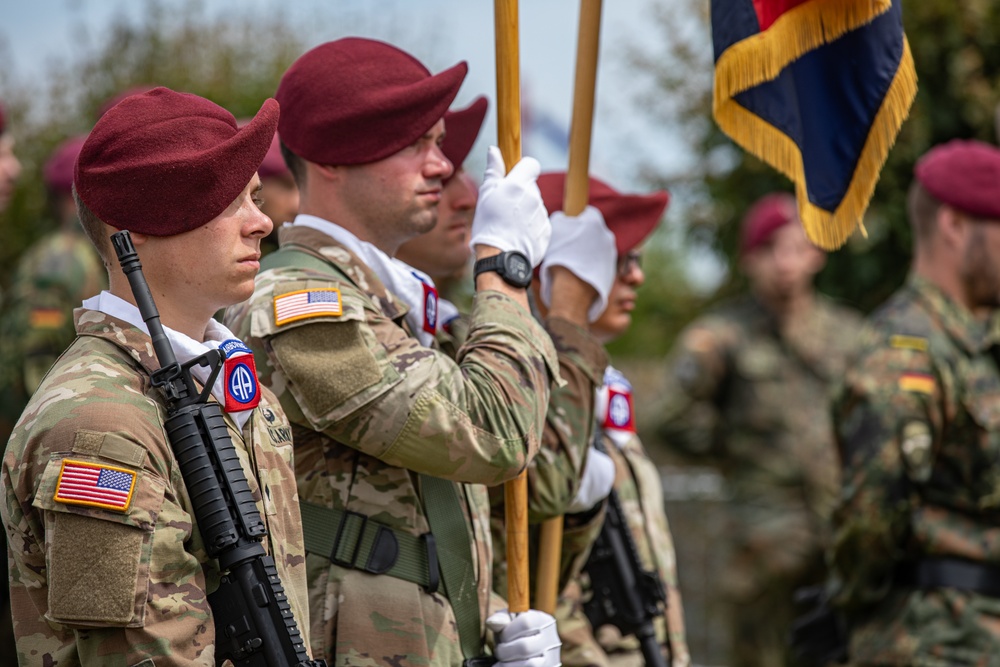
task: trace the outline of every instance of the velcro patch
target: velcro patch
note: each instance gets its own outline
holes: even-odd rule
[[[87,462],[64,459],[62,464],[53,499],[60,503],[98,507],[121,511],[126,511],[135,488],[136,472],[123,468]]]
[[[909,372],[904,374],[899,378],[898,385],[899,389],[905,391],[927,394],[933,394],[936,384],[934,377],[928,374]]]
[[[433,334],[437,334],[438,322],[438,291],[432,286],[422,282],[424,301],[424,307],[423,330],[428,333]]]
[[[318,288],[291,292],[275,297],[274,302],[274,309],[275,325],[279,326],[299,320],[322,316],[340,316],[343,312],[340,289],[336,288]]]
[[[897,349],[905,349],[919,351],[926,351],[928,348],[928,342],[926,338],[906,335],[893,335],[890,339],[890,346]]]

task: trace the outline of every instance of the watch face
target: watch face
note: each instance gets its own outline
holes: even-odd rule
[[[532,269],[526,257],[522,254],[518,252],[507,252],[505,256],[504,274],[508,281],[519,286],[526,286],[530,283],[532,275]]]

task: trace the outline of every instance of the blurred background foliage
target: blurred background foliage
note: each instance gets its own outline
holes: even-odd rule
[[[17,152],[24,165],[24,176],[10,207],[0,218],[6,241],[0,245],[0,266],[10,267],[28,245],[52,227],[39,174],[49,153],[63,138],[88,131],[106,100],[133,86],[157,84],[206,96],[241,117],[254,114],[265,97],[272,96],[282,73],[317,35],[344,35],[355,29],[363,34],[363,17],[335,10],[297,23],[279,8],[267,13],[210,13],[201,1],[149,0],[139,21],[121,16],[99,35],[80,30],[74,59],[47,63],[46,77],[25,82],[0,69],[0,86],[18,143]],[[615,358],[662,357],[681,328],[708,305],[744,289],[736,257],[740,216],[755,199],[772,190],[792,190],[789,182],[772,169],[738,148],[718,130],[711,117],[712,62],[707,0],[662,0],[649,2],[648,26],[660,36],[657,49],[640,50],[632,41],[602,42],[602,58],[619,61],[627,72],[642,82],[630,110],[666,127],[676,128],[687,144],[682,168],[666,174],[652,164],[641,165],[642,182],[633,189],[667,188],[673,197],[664,223],[647,245],[643,265],[648,277],[637,306],[633,330],[611,346]],[[865,222],[867,238],[857,233],[844,248],[831,254],[818,282],[821,291],[868,311],[887,297],[904,279],[908,268],[910,237],[905,214],[905,196],[915,160],[932,145],[957,137],[995,141],[994,114],[1000,95],[1000,4],[991,0],[909,0],[904,7],[904,22],[919,76],[919,92],[912,111],[885,166]],[[693,257],[723,269],[720,280],[693,281],[688,267]],[[10,47],[0,41],[0,61]]]

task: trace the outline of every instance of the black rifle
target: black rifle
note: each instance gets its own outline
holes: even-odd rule
[[[664,613],[667,602],[665,588],[656,571],[646,571],[643,566],[616,492],[612,490],[608,497],[606,515],[600,534],[594,544],[584,570],[589,576],[593,593],[591,598],[584,603],[584,611],[594,629],[609,624],[618,628],[622,635],[636,635],[646,664],[651,667],[667,667],[657,638],[653,621]],[[599,429],[594,444],[595,448],[604,451]]]
[[[230,660],[239,667],[327,667],[324,660],[310,660],[271,556],[267,555],[260,541],[268,534],[254,501],[218,402],[207,401],[224,359],[218,350],[212,350],[182,365],[178,363],[161,324],[158,313],[128,231],[120,231],[111,237],[121,267],[128,280],[141,315],[148,328],[161,369],[152,373],[151,383],[164,394],[167,411],[165,427],[193,506],[197,524],[210,557],[217,558],[222,575],[220,587],[207,597],[216,623],[216,662]],[[210,368],[211,374],[200,394],[190,372],[194,365]]]

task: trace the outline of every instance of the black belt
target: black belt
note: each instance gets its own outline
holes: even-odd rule
[[[1000,566],[955,558],[929,558],[897,566],[895,574],[895,581],[898,585],[922,589],[949,588],[970,591],[986,596],[1000,598]]]

